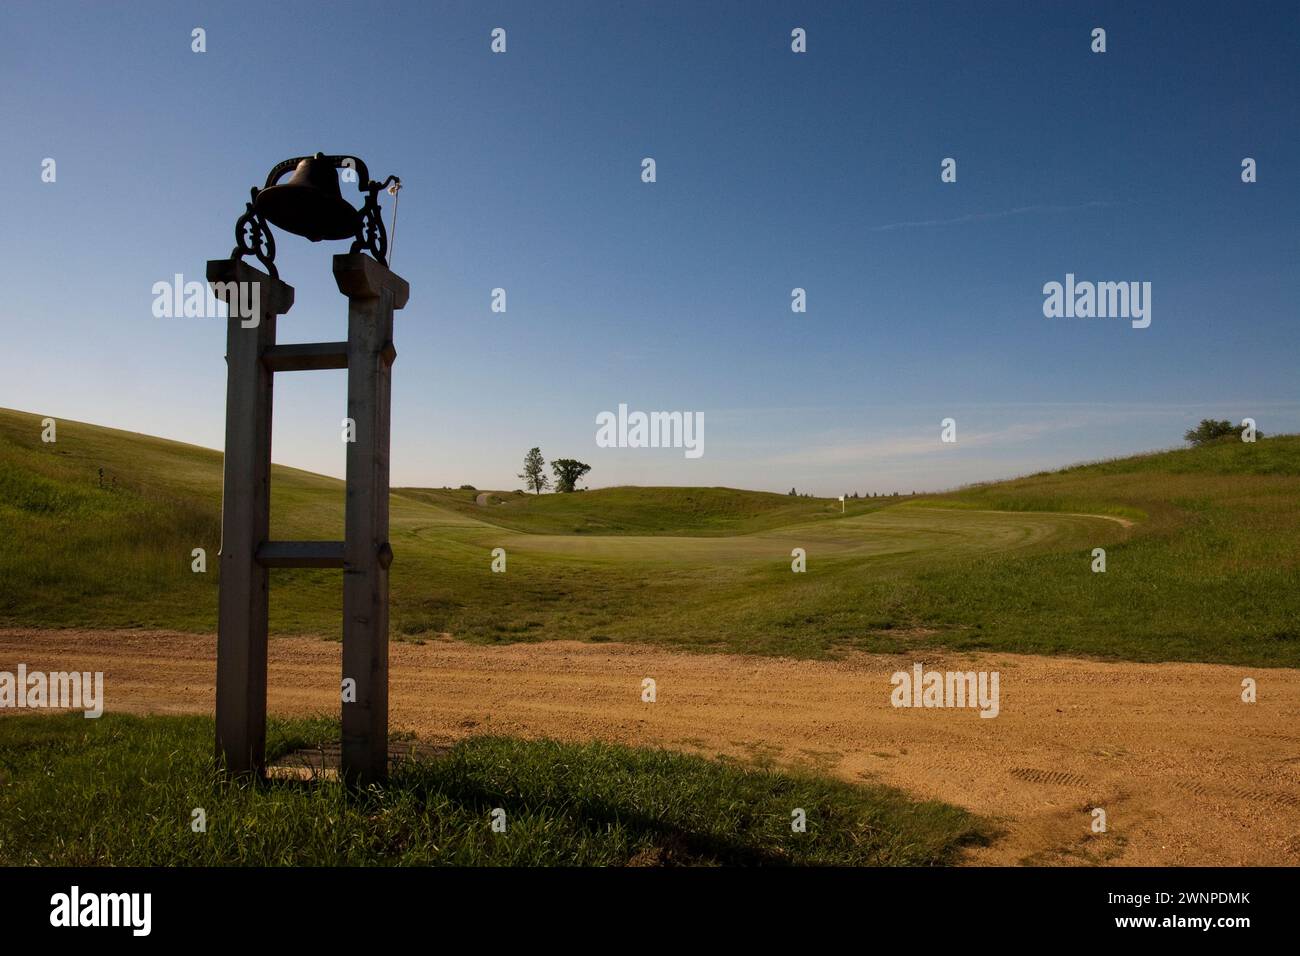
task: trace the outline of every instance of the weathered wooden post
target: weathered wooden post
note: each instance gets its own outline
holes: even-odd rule
[[[261,359],[275,344],[276,319],[293,305],[294,289],[235,258],[208,261],[207,276],[217,296],[228,303],[227,361],[227,392],[220,571],[216,721],[217,748],[229,772],[242,775],[259,770],[264,765],[267,679],[268,569],[257,562],[257,550],[269,534],[269,490],[271,454],[273,375]],[[245,302],[257,303],[256,315],[239,316],[241,283]]]
[[[349,299],[348,364],[348,417],[356,427],[356,439],[347,448],[343,612],[343,676],[354,681],[355,700],[344,699],[342,719],[342,764],[345,777],[361,785],[385,778],[388,758],[388,676],[389,568],[393,555],[389,540],[389,462],[391,366],[396,355],[392,339],[394,310],[404,308],[410,293],[406,281],[362,253],[334,256],[333,272],[339,288]]]
[[[385,781],[388,767],[388,569],[394,556],[388,539],[390,370],[396,354],[392,339],[394,311],[406,306],[408,284],[386,267],[387,239],[376,195],[385,188],[401,188],[396,176],[375,183],[360,158],[317,154],[277,164],[236,225],[237,244],[229,259],[208,262],[208,278],[216,295],[228,301],[230,312],[227,345],[228,380],[218,632],[216,750],[224,770],[231,775],[262,775],[265,765],[269,569],[275,567],[336,567],[344,569],[342,772],[346,781],[360,785]],[[345,541],[269,541],[270,455],[274,372],[348,368],[348,415],[356,430],[347,450]],[[347,341],[276,345],[276,318],[291,308],[295,290],[279,280],[269,222],[312,240],[354,238],[350,252],[333,258],[337,286],[349,299]],[[359,211],[340,196],[337,169],[354,169],[366,201]],[[241,260],[253,254],[268,271],[261,272]],[[290,168],[296,171],[288,184],[276,184]],[[235,306],[252,303],[247,315]]]

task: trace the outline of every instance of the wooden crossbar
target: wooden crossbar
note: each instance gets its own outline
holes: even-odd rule
[[[344,564],[344,541],[263,541],[256,550],[256,559],[259,564],[268,568],[342,568]]]
[[[273,372],[333,369],[346,369],[348,365],[347,342],[326,342],[277,345],[270,347],[263,353],[262,360],[266,367]]]

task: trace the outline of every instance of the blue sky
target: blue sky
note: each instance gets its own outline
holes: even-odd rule
[[[202,280],[206,260],[227,256],[248,191],[279,159],[321,151],[359,153],[379,178],[393,172],[405,181],[391,265],[411,283],[411,303],[397,318],[392,461],[394,483],[513,488],[526,449],[591,462],[590,484],[711,484],[824,493],[927,490],[1175,444],[1200,417],[1254,417],[1265,432],[1300,431],[1300,75],[1297,4],[869,3],[169,4],[7,3],[0,11],[0,173],[9,188],[0,233],[3,280],[0,405],[221,447],[225,384],[223,320],[153,317],[151,286],[176,274]],[[344,372],[277,377],[274,460],[341,476]],[[281,342],[342,339],[346,313],[328,264],[345,246],[280,235],[278,265],[298,298],[278,327]],[[692,461],[675,449],[597,449],[595,416],[618,408],[704,412],[705,455]],[[1069,273],[1083,280],[1152,282],[1152,323],[1043,317],[1043,285]],[[808,53],[790,52],[791,28],[807,29]],[[957,419],[957,444],[938,442],[944,417]],[[791,288],[807,289],[808,312],[790,312]],[[492,288],[507,289],[508,312],[489,311]],[[507,29],[507,53],[489,51],[492,28]],[[957,159],[957,183],[940,182],[942,158]],[[1095,26],[1107,29],[1107,53],[1089,51]],[[1257,160],[1258,183],[1241,183],[1240,162]],[[191,53],[192,28],[207,30],[207,53]],[[656,159],[657,183],[640,182],[645,156]],[[41,182],[43,158],[57,160],[57,182]]]

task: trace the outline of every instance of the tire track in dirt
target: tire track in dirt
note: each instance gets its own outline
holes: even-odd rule
[[[879,782],[962,806],[995,819],[1005,832],[992,845],[970,851],[974,863],[1113,863],[1125,865],[1300,864],[1300,743],[1293,730],[1300,722],[1300,670],[1217,665],[1108,663],[1066,658],[925,651],[920,657],[854,654],[833,662],[685,654],[651,646],[562,642],[485,647],[444,640],[390,645],[391,725],[435,744],[484,733],[578,740],[593,738],[810,767],[852,781]],[[103,670],[109,711],[210,714],[214,705],[215,636],[158,631],[14,630],[0,630],[0,669]],[[311,637],[272,638],[269,650],[270,709],[283,714],[336,713],[341,645]],[[997,719],[981,719],[974,710],[892,708],[890,675],[919,661],[932,670],[999,670],[1002,708]],[[1239,695],[1243,675],[1259,681],[1259,703],[1243,704]],[[1091,833],[1093,807],[1107,810],[1107,833]],[[641,703],[641,680],[657,680],[657,703]]]
[[[1058,771],[1023,768],[1015,768],[1010,771],[1010,775],[1018,779],[1031,783],[1087,789],[1091,785],[1083,777]]]

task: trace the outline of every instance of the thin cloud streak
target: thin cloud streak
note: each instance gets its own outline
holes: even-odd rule
[[[830,466],[852,464],[878,463],[885,461],[913,460],[944,453],[955,447],[939,441],[939,427],[931,429],[933,434],[881,439],[862,442],[822,445],[767,459],[763,464],[772,466],[809,465]],[[996,430],[976,433],[958,432],[958,445],[961,449],[999,447],[1030,441],[1043,435],[1059,432],[1063,426],[1058,424],[1041,423],[1037,424],[1019,424]]]
[[[923,431],[912,430],[906,435],[885,436],[864,441],[840,441],[828,436],[818,443],[768,458],[762,463],[767,466],[816,466],[827,467],[860,465],[897,466],[957,450],[964,451],[975,448],[998,450],[1034,442],[1070,430],[1100,427],[1115,428],[1150,418],[1150,410],[1140,408],[1098,407],[1063,418],[1009,423],[1003,427],[979,431],[962,430],[959,417],[956,445],[940,442],[940,426],[938,421],[925,425]]]
[[[882,232],[903,229],[988,221],[1037,212],[1069,212],[1095,208],[1106,208],[1121,205],[1121,203],[1109,201],[1094,201],[1076,205],[1034,205],[1015,208],[998,212],[969,214],[964,216],[946,219],[896,222],[867,228],[869,232]]]

